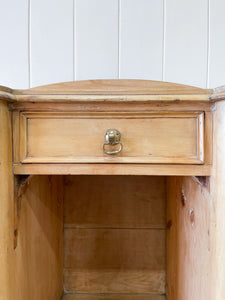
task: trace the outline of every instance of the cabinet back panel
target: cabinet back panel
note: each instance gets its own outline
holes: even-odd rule
[[[112,293],[152,293],[161,294],[165,293],[165,259],[166,255],[165,210],[165,177],[131,176],[66,176],[64,183],[64,287],[67,292]]]
[[[66,228],[70,227],[79,228],[81,227],[88,228],[156,228],[165,229],[166,220],[165,211],[165,177],[131,176],[94,176],[66,176],[64,183],[65,187],[64,192],[65,201],[64,206],[64,225]]]

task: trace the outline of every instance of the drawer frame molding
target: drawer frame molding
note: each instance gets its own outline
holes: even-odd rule
[[[13,121],[14,159],[14,163],[31,164],[35,164],[46,163],[50,164],[73,163],[122,163],[169,164],[204,164],[205,144],[205,140],[210,139],[205,134],[205,113],[201,111],[187,112],[170,112],[166,111],[154,112],[125,112],[127,111],[119,112],[42,112],[26,111],[22,112],[14,111],[13,116]],[[196,134],[197,139],[196,143],[197,147],[196,152],[196,156],[153,156],[149,157],[141,156],[108,156],[102,153],[102,156],[43,156],[33,156],[29,155],[29,122],[35,119],[41,120],[46,119],[107,119],[130,119],[134,120],[143,119],[153,119],[155,118],[184,118],[184,120],[191,118],[196,118],[197,125],[196,126],[197,133]]]

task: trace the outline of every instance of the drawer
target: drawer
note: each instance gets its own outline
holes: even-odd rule
[[[163,163],[170,164],[200,164],[204,163],[204,113],[200,112],[186,113],[179,112],[171,113],[89,113],[31,112],[24,112],[19,114],[18,118],[19,126],[19,131],[14,138],[19,139],[19,149],[18,160],[23,163],[152,163],[159,164]],[[121,133],[120,141],[122,145],[122,151],[112,156],[103,152],[104,135],[106,130],[111,128],[115,129]],[[105,151],[113,151],[119,149],[120,143],[113,146],[105,145]]]

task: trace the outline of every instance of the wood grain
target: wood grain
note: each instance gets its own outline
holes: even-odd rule
[[[64,181],[64,282],[65,290],[69,292],[114,293],[165,293],[165,288],[165,192],[165,177],[106,176],[67,176]]]
[[[193,113],[137,114],[112,114],[70,114],[64,115],[59,113],[27,114],[27,130],[22,128],[20,134],[27,138],[27,145],[22,144],[27,150],[27,156],[24,160],[24,154],[21,158],[23,163],[71,163],[75,162],[88,163],[93,163],[97,162],[106,163],[150,163],[199,164],[203,163],[204,151],[204,122],[202,113]],[[102,150],[103,137],[105,132],[108,128],[115,128],[121,132],[121,141],[123,145],[123,150],[119,154],[112,156],[104,154]]]
[[[64,227],[69,228],[148,228],[152,228],[165,229],[166,224],[165,215],[165,177],[133,176],[66,176],[64,183]]]
[[[197,183],[190,177],[168,178],[167,203],[168,203],[167,210],[168,223],[167,240],[167,296],[168,300],[189,300],[210,299],[210,258],[211,254],[210,247],[210,207],[211,197],[207,188]]]
[[[97,295],[91,294],[68,294],[63,297],[63,300],[121,300],[119,299],[124,300],[165,300],[165,296],[161,295],[149,294],[131,294],[127,295],[121,294],[95,294]]]
[[[78,164],[14,164],[14,174],[38,174],[67,175],[148,175],[177,176],[175,175],[184,176],[209,176],[211,172],[212,165],[167,165],[145,164],[82,164],[76,163]]]
[[[144,80],[120,79],[119,80],[115,79],[114,80],[110,79],[111,80],[87,80],[72,82],[67,82],[37,87],[25,90],[19,90],[15,91],[15,94],[32,95],[49,95],[53,94],[58,95],[62,94],[66,95],[77,94],[92,95],[96,94],[101,95],[101,94],[116,95],[128,94],[133,95],[137,94],[140,95],[195,95],[201,95],[208,94],[210,90],[179,84],[159,81]]]
[[[137,113],[144,112],[144,113],[151,112],[155,112],[160,110],[160,112],[177,112],[175,111],[183,112],[204,111],[211,112],[212,102],[208,101],[179,101],[179,106],[177,101],[174,99],[170,101],[164,101],[156,100],[158,97],[153,96],[152,101],[141,101],[141,95],[133,96],[128,96],[133,98],[127,101],[129,99],[125,97],[127,96],[121,97],[113,98],[109,95],[99,99],[100,96],[97,95],[95,101],[92,100],[84,102],[80,99],[75,100],[68,98],[67,101],[60,100],[59,96],[53,94],[53,101],[39,101],[34,102],[29,101],[29,95],[27,102],[13,102],[13,110],[19,111],[32,112],[58,112],[62,113],[71,112],[88,112],[88,113],[92,112],[96,113],[97,112],[139,112]],[[134,101],[135,99],[140,102]]]
[[[211,299],[215,299],[217,300],[225,298],[225,287],[224,283],[225,275],[225,242],[224,238],[225,228],[225,219],[224,215],[225,211],[225,191],[224,187],[225,175],[225,163],[224,159],[225,155],[225,121],[224,117],[225,111],[225,101],[218,103],[217,102],[213,116],[213,162],[212,179],[211,192],[212,196],[211,217],[211,230],[210,228],[211,241]]]
[[[64,286],[66,291],[81,292],[104,293],[150,293],[165,293],[165,230],[157,230],[99,229],[67,229],[64,233]]]
[[[16,280],[14,283],[17,296],[13,299],[23,300],[36,299],[34,300],[44,299],[53,300],[60,299],[63,289],[62,273],[63,271],[63,212],[62,177],[58,176],[53,177],[49,176],[34,176],[29,183],[21,198],[21,206],[19,214],[18,233],[18,244],[15,253],[15,258],[14,269]]]
[[[26,116],[24,114],[20,113],[19,118],[19,154],[20,160],[24,159],[27,157],[28,151],[28,133],[27,135],[28,127],[28,120]],[[17,133],[15,135],[15,140],[14,144],[18,143],[17,142],[18,136],[18,130]],[[15,124],[13,125],[18,125],[16,124]],[[15,131],[14,132],[15,134]],[[16,153],[15,154],[16,156]]]
[[[7,88],[9,87],[1,86],[0,84],[0,100],[6,101],[10,103],[11,102],[12,102],[16,101],[16,97],[13,94],[13,89]]]
[[[0,214],[1,223],[0,230],[0,263],[1,267],[0,272],[0,299],[7,299],[11,300],[15,299],[14,296],[15,289],[12,283],[15,279],[14,272],[14,264],[13,241],[14,237],[13,232],[14,224],[14,212],[13,189],[13,181],[12,158],[12,144],[11,121],[11,114],[8,109],[6,102],[0,101],[0,171],[0,201],[1,205]]]

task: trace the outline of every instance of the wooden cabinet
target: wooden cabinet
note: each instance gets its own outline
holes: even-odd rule
[[[0,213],[2,224],[0,231],[1,266],[0,277],[0,299],[13,300],[60,300],[62,296],[67,300],[129,299],[156,300],[220,300],[224,299],[225,261],[225,243],[221,236],[225,231],[225,207],[223,183],[225,179],[224,163],[225,105],[225,93],[223,89],[207,90],[175,84],[140,80],[95,80],[64,83],[24,90],[0,89],[0,174],[2,179],[0,186],[1,208]]]

